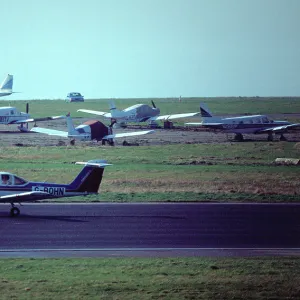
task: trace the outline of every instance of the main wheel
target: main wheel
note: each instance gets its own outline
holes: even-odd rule
[[[16,207],[12,207],[10,211],[11,218],[12,217],[14,217],[19,215],[20,213],[20,209]]]

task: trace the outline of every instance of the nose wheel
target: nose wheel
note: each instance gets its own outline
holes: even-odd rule
[[[20,213],[20,209],[14,206],[13,205],[10,211],[11,218],[12,217],[14,217],[19,215]]]

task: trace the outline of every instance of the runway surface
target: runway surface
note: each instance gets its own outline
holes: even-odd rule
[[[116,256],[227,256],[274,255],[300,255],[300,204],[204,204],[196,203],[186,204],[182,203],[176,204],[120,204],[116,203],[80,204],[24,204],[21,208],[21,216],[13,218],[9,217],[10,205],[0,205],[0,257],[39,257]]]

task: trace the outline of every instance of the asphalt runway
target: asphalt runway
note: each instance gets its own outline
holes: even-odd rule
[[[93,204],[82,203],[78,204],[60,204],[39,203],[35,204],[24,204],[21,208],[21,213],[20,217],[10,218],[9,213],[10,205],[0,204],[0,257],[58,257],[143,256],[150,257],[183,256],[238,256],[273,255],[300,255],[300,204],[212,204],[204,203],[136,204],[103,203]]]

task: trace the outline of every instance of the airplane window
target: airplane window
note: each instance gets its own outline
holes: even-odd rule
[[[15,185],[22,185],[26,183],[27,182],[23,179],[16,176],[15,177]]]
[[[82,128],[77,128],[77,131],[81,134],[85,133],[84,129]]]
[[[2,185],[11,185],[11,179],[9,175],[7,174],[2,174],[1,177]]]
[[[12,111],[11,109],[11,115],[15,114],[14,113],[13,109]]]

